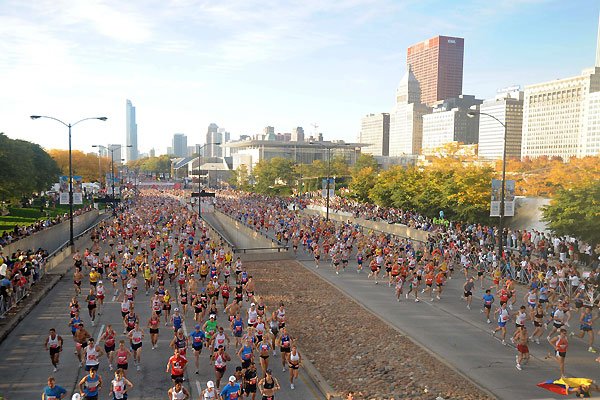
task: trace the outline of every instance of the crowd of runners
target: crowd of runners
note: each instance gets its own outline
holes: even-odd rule
[[[272,369],[280,368],[288,373],[290,389],[294,390],[302,360],[296,341],[287,330],[286,323],[289,317],[282,302],[271,309],[256,292],[255,282],[243,264],[218,238],[210,236],[205,225],[175,195],[149,190],[141,193],[136,202],[124,206],[116,216],[101,223],[91,234],[92,247],[74,253],[73,296],[66,311],[69,315],[68,334],[59,335],[66,330],[59,326],[51,328],[44,343],[55,373],[59,369],[61,357],[76,357],[84,371],[77,385],[79,396],[84,399],[126,399],[127,395],[138,388],[139,372],[146,369],[164,370],[165,396],[173,400],[192,399],[189,386],[184,383],[191,376],[209,368],[215,377],[206,382],[199,398],[204,400],[217,399],[227,400],[241,398],[272,400],[283,383],[273,376]],[[43,399],[62,399],[67,393],[51,375],[44,390]],[[144,353],[164,348],[165,337],[170,345],[162,365],[144,364]],[[119,308],[121,320],[102,320],[110,308]],[[89,331],[102,321],[104,327],[97,342]],[[140,315],[145,308],[151,316],[143,321]],[[186,320],[195,326],[187,333]]]
[[[577,337],[583,340],[590,353],[596,353],[594,323],[598,316],[597,270],[583,274],[576,265],[560,259],[550,263],[547,259],[507,252],[499,260],[495,251],[493,231],[478,224],[430,235],[428,242],[419,242],[380,232],[366,232],[359,224],[327,221],[321,216],[298,213],[293,205],[296,200],[222,192],[217,201],[218,209],[257,230],[270,235],[296,252],[302,250],[311,254],[315,268],[330,267],[338,274],[348,271],[351,259],[356,267],[352,272],[363,273],[376,285],[383,284],[394,288],[393,293],[397,301],[444,301],[444,287],[449,279],[461,279],[466,309],[479,308],[485,322],[496,325],[490,332],[503,343],[513,342],[518,352],[516,356],[516,368],[520,370],[529,361],[529,344],[541,345],[540,339],[546,341],[549,350],[547,358],[555,358],[559,366],[561,376],[565,376],[565,359],[570,343]],[[525,289],[527,294],[518,294],[517,284],[506,265],[509,259],[524,269],[532,272]],[[519,240],[526,242],[532,238],[525,236]]]

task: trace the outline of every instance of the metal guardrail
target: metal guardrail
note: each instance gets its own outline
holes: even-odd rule
[[[11,294],[7,296],[0,295],[0,318],[5,318],[5,315],[20,302],[29,295],[31,288],[45,276],[46,272],[46,266],[50,260],[69,246],[69,239],[46,257],[45,257],[40,264],[36,267],[34,269],[27,279],[27,281],[13,289]],[[74,237],[75,241],[88,233],[104,220],[107,218],[105,214],[103,218],[100,213],[98,220],[88,228]]]

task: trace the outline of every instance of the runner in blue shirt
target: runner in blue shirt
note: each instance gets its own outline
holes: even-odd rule
[[[42,394],[42,400],[59,400],[63,399],[67,392],[63,387],[56,385],[54,377],[49,377],[47,381],[48,385],[44,390]]]
[[[240,385],[236,383],[236,379],[233,375],[229,377],[229,383],[224,387],[220,393],[222,400],[235,400],[239,398],[241,394],[241,390]]]
[[[196,372],[194,373],[199,374],[199,356],[200,356],[204,341],[207,339],[204,333],[201,329],[201,326],[197,324],[195,327],[195,331],[191,332],[189,336],[194,352]]]
[[[491,323],[490,318],[490,313],[491,307],[494,301],[494,297],[491,293],[491,289],[487,289],[483,297],[483,307],[482,312],[485,313],[486,318],[488,324]]]

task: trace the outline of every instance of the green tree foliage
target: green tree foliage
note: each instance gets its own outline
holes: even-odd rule
[[[251,177],[245,164],[241,164],[234,170],[232,172],[229,179],[229,184],[233,187],[242,190],[247,191],[251,189],[250,181],[251,183]]]
[[[253,173],[256,183],[254,188],[256,192],[260,193],[277,195],[282,194],[290,194],[292,186],[296,184],[297,175],[296,174],[293,161],[289,159],[276,157],[268,161],[262,159],[254,168]]]
[[[543,220],[548,223],[551,230],[558,235],[568,235],[573,236],[589,244],[594,248],[600,244],[600,180],[567,190],[559,190],[549,205],[543,208]]]
[[[359,170],[353,171],[352,178],[349,187],[351,191],[352,197],[361,202],[365,202],[369,201],[369,196],[374,187],[377,182],[377,171],[371,166],[367,166]]]
[[[133,161],[131,161],[127,164],[130,168],[138,170],[142,172],[167,173],[170,173],[171,165],[171,160],[172,156],[166,155],[162,155],[157,157],[149,157],[143,158]]]
[[[55,161],[38,145],[27,141],[10,139],[4,133],[0,133],[0,196],[5,199],[17,199],[35,192],[48,190],[53,183],[57,182],[60,171]]]
[[[369,199],[379,205],[384,206],[391,206],[407,210],[414,210],[430,217],[439,216],[439,211],[443,210],[447,218],[465,221],[484,222],[488,221],[491,182],[494,172],[491,167],[482,167],[471,165],[465,165],[453,158],[440,158],[434,160],[431,166],[425,168],[411,167],[406,169],[399,166],[393,167],[376,175],[375,182],[371,189],[367,189],[371,182],[369,176],[372,167],[365,168],[361,174],[355,174],[356,179],[351,184],[352,194],[359,199],[364,198],[367,190]]]
[[[379,169],[377,162],[375,158],[372,154],[361,154],[357,159],[355,164],[352,168],[352,172],[355,173],[365,168],[370,167],[377,172]]]

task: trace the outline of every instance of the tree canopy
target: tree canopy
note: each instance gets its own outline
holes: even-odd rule
[[[99,157],[98,153],[85,153],[79,150],[72,150],[72,156],[73,176],[80,175],[84,182],[101,181],[103,176],[111,171],[111,161],[110,157]],[[54,159],[63,175],[68,175],[69,171],[69,154],[68,150],[56,149],[50,149],[48,152],[53,159]],[[117,168],[115,164],[115,175]]]
[[[60,170],[55,161],[37,144],[21,140],[14,140],[7,137],[4,133],[0,133],[0,196],[4,199],[15,199],[32,193],[48,190],[53,183],[58,182],[58,177]]]
[[[166,155],[162,155],[157,157],[149,157],[143,158],[133,161],[128,162],[127,165],[132,169],[136,169],[143,172],[165,173],[169,173],[171,168],[171,160],[172,156]]]
[[[548,223],[551,230],[558,235],[565,236],[567,235],[575,237],[589,244],[594,248],[600,244],[600,180],[595,181],[572,189],[562,189],[555,195],[550,204],[543,209],[543,220]]]

